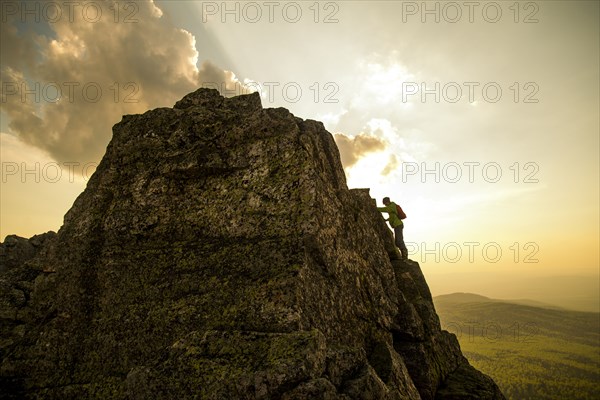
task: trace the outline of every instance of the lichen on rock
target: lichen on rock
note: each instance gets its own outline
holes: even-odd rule
[[[348,190],[334,137],[319,122],[297,118],[285,109],[262,109],[258,93],[224,99],[216,90],[200,89],[177,102],[174,108],[161,108],[138,115],[127,115],[113,129],[113,137],[97,170],[67,215],[55,239],[47,243],[44,251],[11,270],[30,271],[34,265],[49,265],[51,270],[36,274],[29,298],[15,300],[13,305],[29,310],[17,340],[2,329],[0,384],[8,389],[2,397],[127,399],[164,398],[244,399],[459,399],[461,376],[468,380],[468,394],[481,393],[481,399],[503,399],[494,382],[468,365],[454,336],[441,330],[426,282],[418,265],[400,260],[390,232],[366,189]],[[4,273],[0,282],[10,290],[18,282]],[[14,323],[11,314],[4,312],[3,322]]]

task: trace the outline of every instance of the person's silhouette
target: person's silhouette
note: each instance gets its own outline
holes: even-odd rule
[[[398,214],[398,208],[396,203],[392,202],[389,197],[385,197],[383,200],[384,207],[377,207],[378,211],[388,213],[388,222],[394,231],[395,243],[399,249],[401,253],[403,260],[407,260],[408,256],[407,250],[406,246],[404,242],[403,233],[404,224],[401,218]]]

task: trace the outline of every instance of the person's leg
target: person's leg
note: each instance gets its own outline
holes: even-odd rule
[[[406,260],[408,256],[408,254],[406,246],[404,242],[403,233],[403,225],[401,225],[395,228],[394,227],[395,239],[395,243],[396,245],[400,250],[402,254],[402,259]]]

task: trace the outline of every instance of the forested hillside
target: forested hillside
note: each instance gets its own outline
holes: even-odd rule
[[[464,354],[474,366],[494,379],[508,399],[519,400],[556,400],[597,399],[600,392],[600,314],[536,307],[519,304],[506,303],[481,296],[460,293],[435,297],[434,302],[443,327],[457,335]]]

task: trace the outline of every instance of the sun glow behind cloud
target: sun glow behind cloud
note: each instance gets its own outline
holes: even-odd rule
[[[352,101],[352,107],[361,108],[377,106],[386,106],[392,104],[398,105],[399,104],[406,108],[410,107],[410,103],[406,102],[402,102],[403,86],[406,82],[411,82],[415,80],[415,75],[411,73],[397,61],[388,61],[388,63],[373,62],[365,60],[361,60],[358,65],[359,70],[362,71],[360,82],[360,95],[354,97]]]

